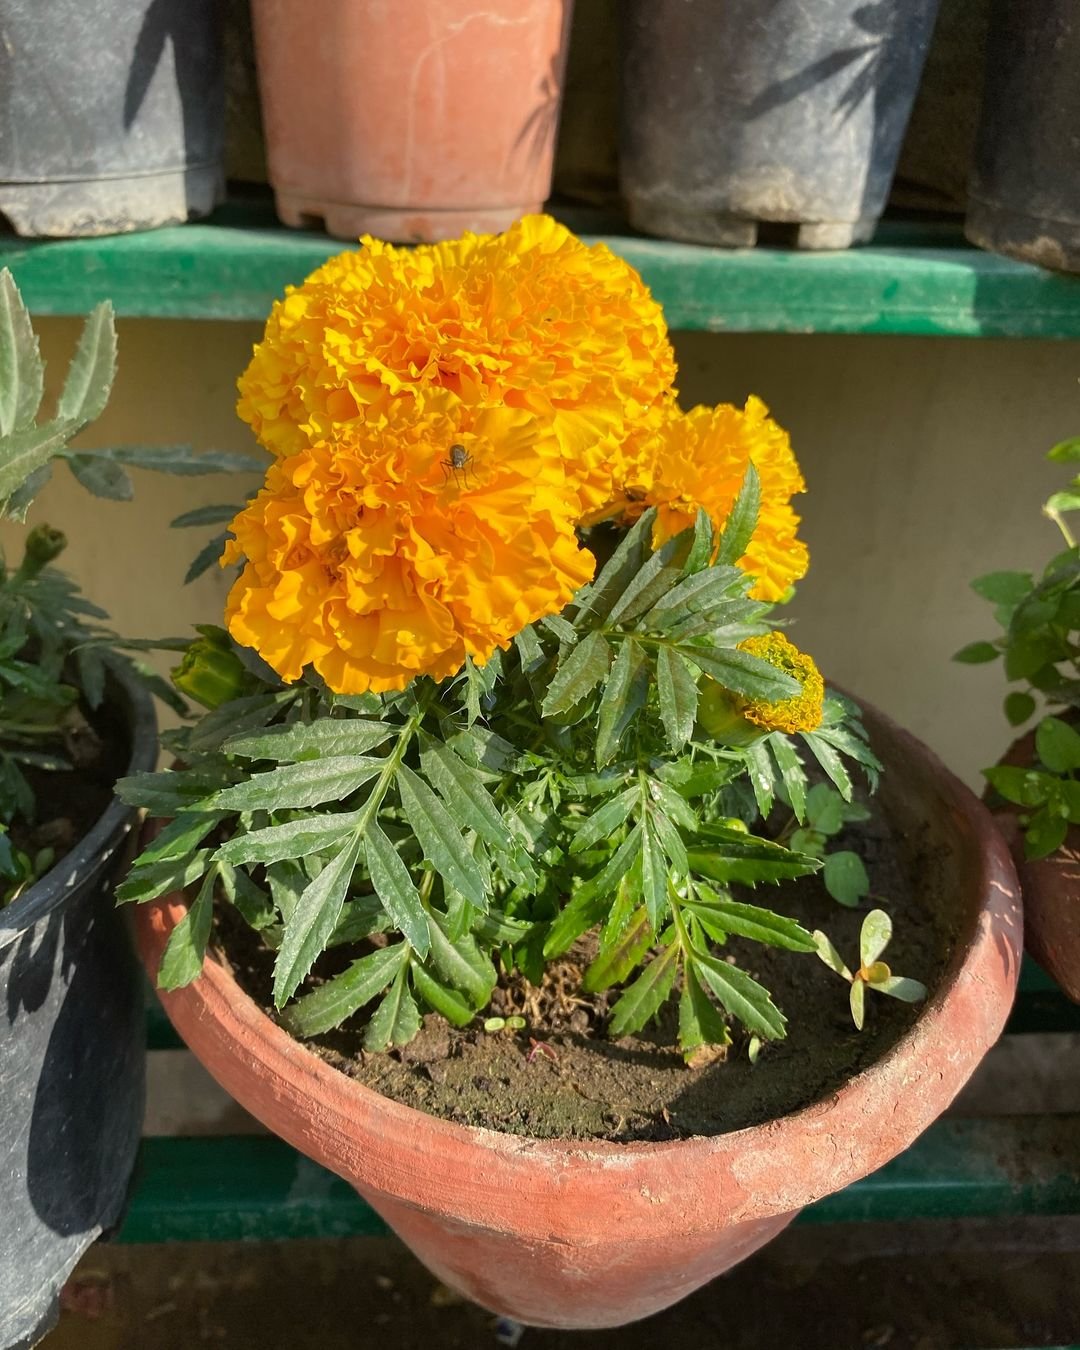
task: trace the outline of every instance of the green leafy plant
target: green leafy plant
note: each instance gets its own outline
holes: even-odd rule
[[[1011,726],[1021,727],[1043,709],[1034,737],[1035,758],[1029,768],[1001,765],[984,771],[993,788],[1007,801],[1020,807],[1027,856],[1033,859],[1048,856],[1063,844],[1070,824],[1080,824],[1080,785],[1075,776],[1080,766],[1080,738],[1069,723],[1080,702],[1080,552],[1067,517],[1080,508],[1080,477],[1074,477],[1067,489],[1054,493],[1043,506],[1043,514],[1059,528],[1067,547],[1052,558],[1040,576],[1018,571],[993,572],[971,582],[975,592],[995,606],[995,617],[1003,631],[999,637],[967,644],[953,658],[963,663],[978,664],[1002,659],[1007,681],[1020,686],[1006,694],[1003,710]],[[1054,463],[1080,462],[1080,437],[1057,444],[1047,456]]]
[[[890,967],[881,959],[892,937],[892,922],[886,911],[875,909],[865,914],[860,933],[860,966],[852,973],[824,931],[815,930],[814,935],[818,957],[831,969],[847,981],[850,987],[849,1000],[852,1019],[856,1028],[861,1031],[864,1025],[867,988],[909,1004],[925,999],[928,991],[920,981],[894,975]]]
[[[186,707],[171,683],[156,674],[133,653],[157,647],[186,649],[186,640],[145,642],[122,639],[105,625],[106,613],[86,599],[72,580],[52,566],[68,543],[61,532],[41,523],[26,533],[20,561],[12,568],[0,557],[0,829],[0,903],[8,903],[52,865],[57,853],[54,847],[22,848],[9,835],[34,823],[38,809],[28,771],[67,772],[85,765],[99,748],[92,718],[105,699],[109,675],[127,671],[180,712]],[[96,496],[127,501],[134,493],[126,465],[183,473],[260,468],[259,462],[248,456],[200,455],[185,447],[72,450],[70,442],[104,411],[116,371],[116,335],[112,309],[107,301],[96,307],[86,320],[52,416],[43,419],[44,368],[32,322],[9,270],[0,270],[0,519],[21,523],[58,462],[65,464],[80,484]]]
[[[795,850],[823,861],[822,879],[830,895],[839,903],[848,907],[857,907],[870,893],[869,878],[861,856],[851,849],[828,849],[829,841],[850,825],[870,819],[870,811],[859,802],[848,800],[832,785],[825,783],[815,783],[806,792],[804,821],[801,825],[793,815],[791,828],[780,837]]]
[[[189,983],[202,969],[215,897],[234,906],[276,954],[273,997],[285,1027],[302,1038],[329,1030],[371,1004],[364,1044],[373,1051],[408,1042],[429,1009],[462,1026],[485,1009],[501,972],[519,971],[539,983],[547,963],[586,940],[591,957],[582,982],[589,993],[621,987],[610,1016],[612,1035],[638,1031],[677,996],[679,1045],[688,1060],[729,1041],[732,1018],[763,1042],[784,1036],[786,1019],[764,987],[723,951],[732,936],[805,954],[818,951],[816,938],[793,919],[736,892],[816,872],[820,857],[750,830],[781,793],[811,846],[860,814],[845,757],[875,777],[878,767],[852,704],[829,696],[820,728],[798,736],[757,731],[746,744],[719,744],[699,727],[700,690],[714,681],[739,699],[782,700],[800,694],[799,681],[738,645],[766,629],[769,606],[748,596],[753,580],[733,564],[755,524],[753,470],[726,530],[718,536],[703,511],[692,528],[653,550],[651,510],[624,536],[598,575],[564,612],[522,629],[509,649],[443,683],[418,678],[399,694],[334,695],[311,672],[290,686],[221,630],[204,630],[177,670],[183,687],[210,707],[201,719],[165,738],[183,768],[121,780],[119,795],[165,821],[118,892],[121,901],[144,902],[180,888],[192,888],[192,904],[170,937],[158,978],[164,989]],[[341,947],[358,952],[346,969],[308,988],[305,981],[325,949]],[[839,812],[806,784],[805,752],[820,764],[843,804]]]

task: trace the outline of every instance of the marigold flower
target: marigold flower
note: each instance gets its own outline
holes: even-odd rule
[[[774,631],[766,634],[749,638],[739,644],[740,649],[769,663],[785,674],[792,676],[801,686],[801,693],[791,698],[773,702],[735,698],[740,710],[746,720],[767,731],[780,731],[790,733],[814,731],[822,721],[825,688],[823,679],[812,658],[795,647],[782,632]]]
[[[722,528],[736,500],[749,463],[753,463],[759,476],[761,499],[757,529],[739,565],[757,579],[750,595],[769,602],[781,599],[793,583],[805,575],[809,562],[807,547],[797,536],[799,518],[790,505],[790,497],[806,488],[787,433],[771,419],[762,400],[751,396],[742,410],[728,403],[684,413],[673,407],[652,414],[632,438],[625,451],[625,475],[615,502],[595,514],[597,518],[616,514],[629,523],[650,506],[658,507],[654,546],[692,525],[700,506],[706,510],[717,529]]]
[[[407,250],[364,237],[361,249],[332,258],[274,306],[264,335],[239,383],[239,413],[271,452],[286,456],[387,415],[393,400],[448,389],[469,406],[506,406],[548,417],[589,509],[611,498],[611,462],[626,439],[626,428],[671,395],[676,367],[662,312],[635,271],[602,244],[587,245],[548,216],[526,216],[502,235],[477,235]]]
[[[226,621],[235,640],[254,649],[287,681],[295,681],[310,664],[337,693],[396,690],[423,673],[440,679],[460,671],[467,655],[482,664],[526,625],[563,607],[593,572],[593,557],[578,545],[574,529],[577,505],[551,425],[521,409],[466,407],[446,391],[428,390],[423,398],[403,400],[377,425],[353,422],[333,440],[321,439],[273,462],[262,491],[235,519],[223,562],[247,560],[227,602]]]

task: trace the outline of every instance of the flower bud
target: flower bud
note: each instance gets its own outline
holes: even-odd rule
[[[225,635],[218,636],[221,630],[202,629],[203,634],[189,645],[180,662],[170,673],[173,684],[185,696],[211,710],[235,698],[242,697],[253,692],[257,684],[234,651]]]
[[[33,528],[27,536],[24,549],[24,556],[18,573],[24,579],[36,576],[45,566],[55,560],[67,546],[67,538],[63,532],[46,524],[41,524]]]

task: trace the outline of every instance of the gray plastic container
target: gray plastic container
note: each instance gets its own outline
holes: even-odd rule
[[[210,212],[223,196],[224,84],[219,0],[0,0],[0,214],[18,234],[28,236],[77,236],[111,234],[182,222]]]
[[[735,247],[755,245],[762,221],[790,225],[782,242],[805,249],[843,248],[869,239],[884,207],[936,18],[939,0],[625,0],[620,180],[632,224],[649,233],[680,240]]]

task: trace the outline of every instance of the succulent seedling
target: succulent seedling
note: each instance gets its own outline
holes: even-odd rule
[[[865,1018],[865,999],[867,986],[881,993],[908,1003],[919,1002],[927,996],[927,989],[920,981],[892,974],[891,968],[881,958],[892,936],[892,921],[883,910],[875,909],[866,914],[860,933],[860,967],[852,973],[826,934],[817,929],[814,934],[820,959],[849,983],[851,1015],[856,1028],[862,1031]]]

